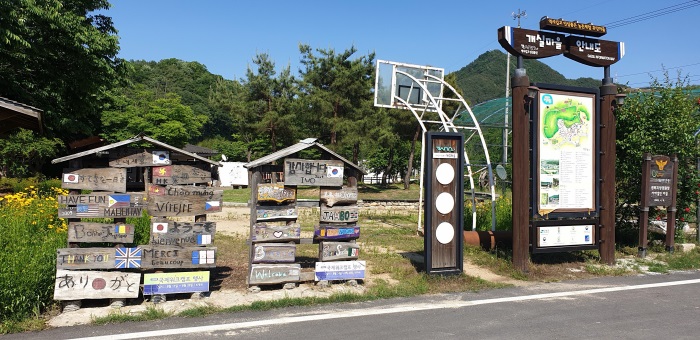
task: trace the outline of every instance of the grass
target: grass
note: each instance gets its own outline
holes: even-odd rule
[[[358,198],[361,200],[418,200],[419,196],[419,184],[411,184],[409,190],[403,190],[403,184],[389,184],[385,185],[375,184],[366,184],[360,183],[358,186]],[[250,188],[238,188],[234,189],[224,189],[223,198],[224,202],[242,203],[246,203],[251,199]],[[318,199],[319,195],[319,187],[304,187],[302,186],[298,188],[297,195],[297,199]]]

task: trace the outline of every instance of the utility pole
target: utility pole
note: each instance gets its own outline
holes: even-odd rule
[[[503,138],[502,136],[503,147],[502,162],[504,165],[508,163],[508,130],[509,122],[508,118],[509,108],[508,99],[506,99],[510,97],[510,53],[506,53],[507,57],[507,61],[506,90],[505,96],[506,100],[505,106],[504,123]],[[527,17],[526,11],[522,11],[518,8],[518,12],[512,12],[513,20],[518,20],[518,28],[520,28],[520,19]],[[523,67],[519,63],[518,67]]]

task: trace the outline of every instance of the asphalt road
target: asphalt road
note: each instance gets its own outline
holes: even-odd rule
[[[41,332],[6,335],[2,339],[71,339],[80,338],[103,339],[204,339],[217,338],[254,339],[397,339],[592,339],[700,339],[700,270],[660,275],[650,275],[626,277],[610,277],[468,293],[448,294],[347,304],[328,305],[320,307],[288,308],[271,311],[219,314],[203,318],[171,318],[152,322],[128,323],[100,326],[81,326],[52,329]]]

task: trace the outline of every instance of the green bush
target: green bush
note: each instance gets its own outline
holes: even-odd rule
[[[496,230],[500,231],[511,230],[512,228],[512,201],[508,198],[498,198],[496,201]],[[492,223],[491,205],[491,201],[484,201],[476,203],[476,230],[481,231],[490,231]],[[465,205],[464,214],[464,229],[469,231],[472,229],[473,217],[473,205],[471,201],[467,201]]]

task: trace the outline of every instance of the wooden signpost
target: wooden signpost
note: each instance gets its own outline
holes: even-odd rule
[[[350,187],[344,186],[340,189],[337,189],[325,187],[320,187],[320,202],[326,204],[326,206],[331,207],[337,204],[355,204],[358,199],[358,192],[357,187]]]
[[[319,243],[319,260],[323,262],[328,261],[353,260],[357,259],[359,256],[359,251],[360,247],[357,243],[351,242],[335,242],[323,241]]]
[[[144,274],[143,293],[145,295],[181,293],[206,292],[209,291],[209,287],[210,275],[209,271],[198,271],[194,272],[180,272],[158,273]]]
[[[258,206],[256,210],[257,221],[289,220],[295,220],[298,218],[298,214],[296,206],[292,205],[288,205],[284,206]]]
[[[56,275],[54,294],[54,300],[61,300],[101,299],[110,298],[137,298],[139,294],[139,285],[141,278],[141,273],[124,272],[80,271],[73,271],[58,269]]]
[[[254,247],[252,263],[291,263],[295,261],[296,245],[287,243],[260,243],[254,245]]]
[[[356,239],[360,237],[360,227],[356,225],[335,225],[331,224],[329,225],[320,225],[315,227],[314,238],[320,240],[345,240]]]
[[[123,218],[126,217],[140,217],[146,206],[143,194],[105,194],[83,195],[59,195],[57,200],[59,204],[58,213],[58,217],[63,218],[82,218],[105,217]]]
[[[667,209],[666,224],[666,241],[665,239],[666,251],[674,252],[675,239],[676,205],[678,161],[676,156],[671,157],[663,155],[652,155],[646,152],[643,156],[641,205],[638,256],[642,258],[646,256],[648,237],[648,223],[649,207],[664,207]]]
[[[320,211],[320,222],[358,222],[359,210],[357,206],[346,206],[326,207],[322,205]]]
[[[211,268],[215,267],[216,247],[175,247],[171,246],[167,247],[155,246],[142,246],[143,254],[142,266],[144,269],[167,268]]]
[[[193,216],[222,211],[223,201],[223,190],[213,190],[207,187],[181,186],[168,186],[164,187],[150,186],[149,189],[148,212],[153,216]]]
[[[158,150],[150,150],[127,148],[117,149],[110,150],[110,159],[109,166],[116,168],[141,167],[146,167],[167,165],[171,165],[170,155],[170,151]]]
[[[322,186],[335,186],[340,187],[343,183],[344,163],[339,160],[309,160],[288,158],[284,160],[284,167],[285,185],[299,185]]]
[[[97,190],[119,192],[126,192],[126,169],[104,168],[84,168],[82,169],[64,169],[62,177],[62,188],[69,189],[76,189]]]
[[[94,248],[63,248],[57,250],[57,269],[119,269],[141,268],[142,251],[140,247],[132,248]]]
[[[211,172],[193,166],[185,165],[170,165],[166,166],[158,166],[152,168],[153,183],[157,185],[174,185],[189,184],[206,183],[211,182]]]
[[[151,219],[151,233],[149,244],[153,246],[177,246],[181,247],[200,246],[206,246],[213,243],[216,230],[216,222],[177,222],[162,218],[155,217]]]
[[[251,238],[253,242],[271,242],[294,241],[299,241],[301,230],[300,224],[296,223],[285,225],[269,225],[265,223],[256,223],[253,227],[253,231]]]
[[[257,202],[274,202],[281,203],[287,201],[296,201],[296,188],[287,188],[282,185],[278,184],[259,184],[257,190]]]
[[[134,238],[135,225],[120,223],[103,223],[81,222],[69,222],[68,229],[68,243],[91,242],[131,243],[132,243]]]
[[[251,264],[251,273],[249,279],[249,285],[270,284],[275,284],[291,282],[299,282],[301,270],[300,264],[294,263],[296,264]]]

